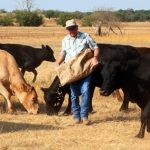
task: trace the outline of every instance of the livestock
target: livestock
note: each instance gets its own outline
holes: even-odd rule
[[[137,104],[141,109],[141,126],[139,131],[136,137],[140,138],[144,137],[146,125],[147,127],[147,131],[150,132],[150,54],[145,54],[147,55],[142,55],[141,57],[131,60],[124,61],[120,61],[115,59],[111,59],[103,68],[101,72],[101,75],[103,79],[103,81],[101,89],[101,94],[105,96],[106,96],[110,95],[113,91],[119,88],[121,88],[123,91],[125,95],[125,99],[127,99]]]
[[[145,54],[149,54],[150,52],[150,48],[148,47],[135,47],[139,54],[141,55]]]
[[[41,88],[44,92],[44,98],[46,102],[47,112],[49,114],[55,113],[57,114],[64,100],[64,97],[67,92],[70,96],[69,86],[70,85],[68,85],[61,87],[60,84],[58,77],[56,77],[52,83],[49,87],[50,88]],[[104,63],[105,63],[110,60],[109,59],[113,58],[117,58],[121,60],[125,60],[132,59],[139,57],[139,55],[135,48],[131,47],[133,46],[124,45],[120,45],[104,44],[98,44],[99,48],[101,49],[101,53],[100,58],[101,64]],[[89,111],[91,111],[93,110],[92,105],[92,100],[93,94],[95,87],[99,87],[100,89],[102,82],[102,78],[100,78],[100,71],[98,68],[101,68],[101,65],[92,73],[92,78],[91,85],[90,90],[91,88],[91,94]],[[67,113],[67,114],[71,112],[71,108],[68,108],[69,107],[71,106],[70,97],[69,98],[68,102],[69,100],[68,106],[66,110],[65,113]],[[99,71],[97,71],[98,69]]]
[[[150,53],[150,48],[148,47],[135,47],[128,45],[105,44],[98,44],[98,46],[101,50],[100,57],[101,65],[102,65],[109,61],[109,60],[113,58],[114,60],[114,58],[119,60],[122,61],[130,59],[133,59],[139,57],[141,55]],[[123,102],[120,108],[120,111],[124,110],[124,111],[128,110],[129,100],[129,99],[123,97],[123,99],[121,96],[118,89],[113,92],[115,92],[114,95],[118,97],[116,98],[123,101]]]
[[[12,107],[11,100],[10,101],[12,95],[15,95],[28,112],[29,113],[37,114],[38,110],[38,107],[37,94],[34,88],[35,87],[33,87],[26,83],[25,79],[23,77],[22,73],[21,73],[17,64],[13,56],[7,52],[2,50],[0,50],[0,89],[0,93],[3,95],[7,102],[8,106],[8,112],[12,112],[13,111]]]
[[[21,69],[21,71],[23,74],[24,76],[25,72],[25,71],[32,72],[34,75],[34,77],[32,81],[35,82],[36,80],[37,72],[35,68],[37,68],[44,60],[47,61],[54,62],[55,60],[54,53],[52,49],[47,45],[46,46],[42,45],[42,48],[35,48],[31,46],[18,44],[0,44],[0,49],[4,50],[8,52],[12,55],[13,55],[18,65]]]
[[[46,110],[48,115],[57,114],[58,114],[59,111],[64,101],[64,98],[67,93],[69,95],[68,100],[68,104],[64,113],[64,115],[68,115],[71,114],[71,100],[70,96],[71,96],[70,88],[69,84],[62,86],[61,85],[60,81],[58,77],[59,76],[56,76],[53,81],[51,85],[47,88],[45,88],[41,87],[41,89],[44,93],[44,99],[46,103]],[[100,78],[99,69],[97,69],[93,71],[92,76],[90,87],[90,94],[91,92],[90,99],[89,108],[89,112],[91,112],[93,111],[92,102],[93,95],[95,87],[100,87],[102,83],[102,78]]]
[[[149,54],[150,52],[150,48],[148,47],[135,47],[135,48],[138,52],[141,56],[142,55]],[[120,108],[120,111],[124,110],[124,111],[128,110],[129,100],[128,98],[123,98],[123,102]],[[118,96],[120,96],[119,92],[117,95]],[[119,91],[117,90],[116,90],[114,91]]]

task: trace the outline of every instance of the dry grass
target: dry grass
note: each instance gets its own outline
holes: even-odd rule
[[[119,112],[119,108],[121,103],[111,96],[109,97],[101,97],[97,88],[95,92],[93,102],[95,112],[89,116],[93,124],[89,126],[79,125],[74,125],[72,116],[63,117],[62,113],[66,105],[66,101],[59,115],[60,116],[47,116],[45,113],[45,106],[43,98],[43,94],[40,89],[41,86],[48,87],[55,75],[54,67],[54,63],[43,62],[41,66],[37,68],[38,72],[37,80],[34,86],[36,89],[39,96],[40,104],[40,114],[36,115],[28,115],[23,108],[13,96],[13,98],[15,113],[12,115],[5,113],[5,108],[3,99],[1,97],[0,109],[1,113],[0,126],[0,150],[60,150],[64,149],[73,150],[79,149],[80,150],[118,150],[130,150],[134,149],[139,150],[149,150],[150,146],[150,134],[146,133],[145,138],[141,140],[133,137],[138,132],[140,125],[140,109],[134,104],[130,104],[130,108],[128,113]],[[55,51],[56,58],[58,56],[61,45],[61,41],[64,35],[66,34],[64,28],[60,27],[55,27],[40,27],[36,28],[30,27],[0,27],[0,35],[1,43],[19,43],[26,44],[38,47],[42,44],[49,44]],[[136,46],[150,46],[150,23],[131,23],[124,27],[124,36],[116,35],[112,35],[104,37],[98,37],[94,36],[94,29],[90,28],[80,28],[80,30],[85,31],[91,34],[97,42],[111,43],[130,44]],[[30,84],[33,77],[32,73],[27,73],[25,77]]]

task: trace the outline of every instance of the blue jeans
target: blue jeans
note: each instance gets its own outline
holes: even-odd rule
[[[70,84],[71,96],[72,107],[73,115],[74,119],[77,119],[88,118],[88,110],[90,98],[90,89],[91,75],[89,76],[77,81]],[[81,94],[81,104],[79,104],[79,97]]]

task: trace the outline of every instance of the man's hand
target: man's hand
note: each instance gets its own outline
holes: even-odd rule
[[[99,62],[98,58],[94,56],[91,61],[91,67],[94,68],[98,66],[100,62]]]

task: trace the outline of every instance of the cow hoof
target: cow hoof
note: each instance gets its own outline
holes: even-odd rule
[[[63,115],[64,116],[68,116],[72,114],[70,113],[64,112]]]
[[[139,138],[141,139],[145,137],[144,136],[143,134],[138,134],[134,137]]]

